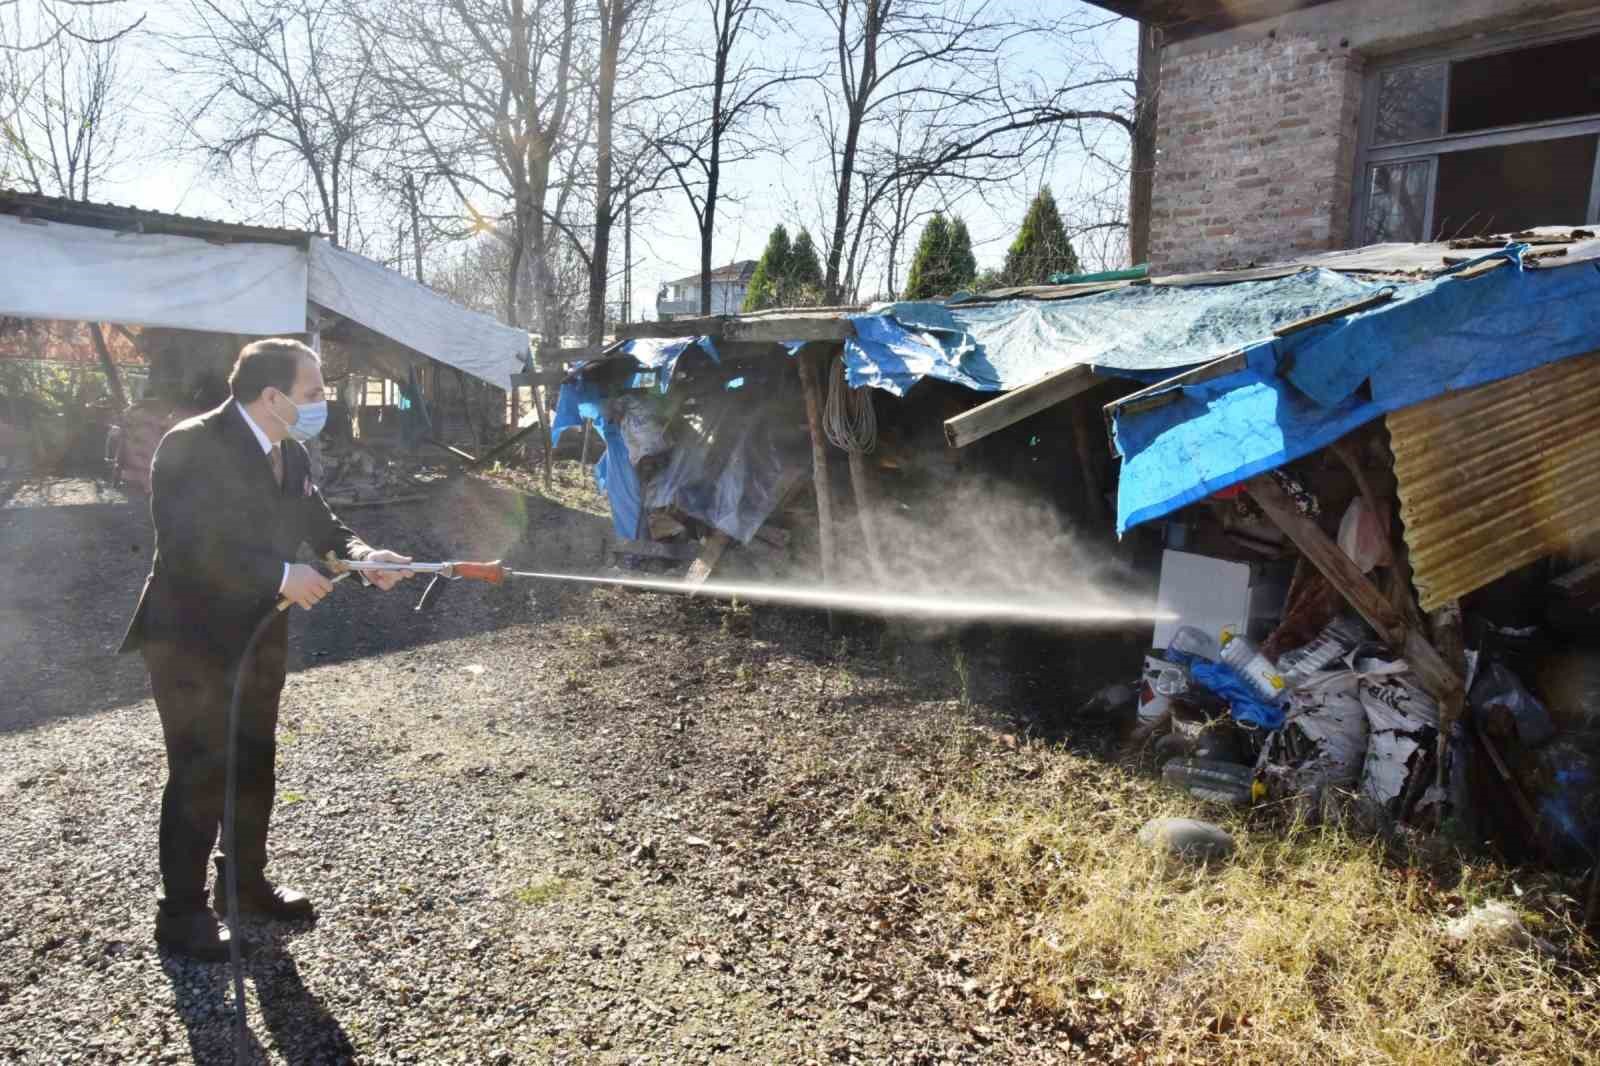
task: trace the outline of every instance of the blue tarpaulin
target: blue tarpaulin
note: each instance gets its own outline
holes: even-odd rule
[[[1018,388],[1066,366],[1086,364],[1129,376],[1160,379],[1173,370],[1205,362],[1270,336],[1281,325],[1357,301],[1383,286],[1325,270],[1307,270],[1284,278],[1210,286],[1133,286],[1062,301],[1013,300],[977,307],[926,302],[899,302],[874,313],[851,316],[857,337],[844,345],[848,382],[853,387],[872,386],[899,396],[927,376],[987,393]]]
[[[1113,434],[1122,463],[1118,491],[1118,533],[1320,449],[1379,416],[1446,393],[1504,379],[1554,361],[1600,349],[1600,264],[1590,262],[1556,269],[1524,269],[1517,248],[1495,254],[1513,259],[1510,266],[1471,278],[1446,277],[1400,286],[1394,300],[1328,324],[1248,346],[1243,371],[1176,389],[1169,403],[1115,416]]]
[[[621,539],[635,539],[639,536],[641,517],[640,488],[637,474],[630,461],[620,428],[605,417],[606,393],[600,384],[580,378],[562,383],[553,419],[552,446],[566,429],[580,427],[589,418],[607,446],[593,468],[597,484],[607,495],[612,514],[614,530]]]

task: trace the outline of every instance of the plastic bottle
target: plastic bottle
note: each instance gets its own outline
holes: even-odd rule
[[[1275,702],[1282,700],[1287,694],[1284,681],[1275,664],[1263,654],[1249,638],[1236,633],[1228,627],[1221,630],[1221,651],[1222,661],[1231,667],[1264,701]]]
[[[1181,696],[1187,693],[1189,689],[1189,674],[1180,666],[1170,665],[1162,668],[1157,676],[1154,686],[1155,691],[1162,696],[1169,697]]]
[[[1184,625],[1177,629],[1168,643],[1168,651],[1179,651],[1207,659],[1214,662],[1220,659],[1220,650],[1217,640],[1200,628],[1190,625]]]
[[[1361,622],[1357,618],[1347,616],[1336,619],[1325,627],[1317,637],[1303,647],[1287,652],[1279,658],[1278,666],[1286,689],[1293,690],[1303,684],[1313,675],[1325,669],[1354,649],[1365,637]]]

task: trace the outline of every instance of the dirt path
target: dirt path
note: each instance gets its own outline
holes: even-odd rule
[[[887,788],[922,773],[924,755],[950,743],[993,743],[953,701],[950,671],[935,658],[902,662],[830,637],[809,618],[617,592],[510,586],[449,589],[436,614],[411,612],[416,587],[389,596],[345,588],[298,627],[282,725],[272,870],[320,903],[315,929],[258,928],[265,947],[250,963],[252,1029],[267,1062],[587,1063],[1032,1062],[1062,1058],[1058,1036],[991,1013],[956,929],[918,907],[918,896],[864,826]],[[35,1062],[227,1062],[226,968],[164,960],[149,942],[156,883],[154,833],[163,766],[158,727],[136,661],[107,659],[146,563],[147,534],[137,508],[111,501],[35,507],[20,493],[0,515],[5,615],[0,620],[0,837],[8,901],[0,916],[0,1060]],[[592,570],[603,518],[541,500],[459,483],[428,507],[347,515],[374,544]]]

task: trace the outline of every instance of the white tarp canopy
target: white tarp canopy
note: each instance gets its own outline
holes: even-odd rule
[[[308,257],[300,247],[262,243],[217,244],[191,237],[135,233],[4,216],[0,216],[0,314],[18,317],[105,322],[254,335],[304,332]]]
[[[308,249],[297,245],[248,241],[217,243],[196,237],[139,233],[0,215],[0,316],[102,322],[261,336],[306,332],[308,302],[326,308],[394,342],[506,390],[512,374],[523,369],[528,350],[528,334],[456,305],[422,285],[320,238],[310,238]]]
[[[308,292],[310,301],[437,361],[452,366],[503,389],[510,389],[510,375],[523,370],[529,350],[528,334],[461,307],[420,284],[359,255],[335,247],[323,238],[311,239]]]

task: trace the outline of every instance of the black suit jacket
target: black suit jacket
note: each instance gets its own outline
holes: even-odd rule
[[[311,480],[309,455],[298,441],[284,441],[285,473],[281,490],[274,480],[270,461],[236,403],[231,399],[218,408],[178,424],[164,436],[153,458],[151,508],[156,534],[153,564],[120,650],[126,653],[160,641],[194,652],[237,658],[258,620],[276,604],[285,561],[293,561],[303,542],[320,557],[331,551],[344,558],[360,558],[371,550],[333,514]]]

